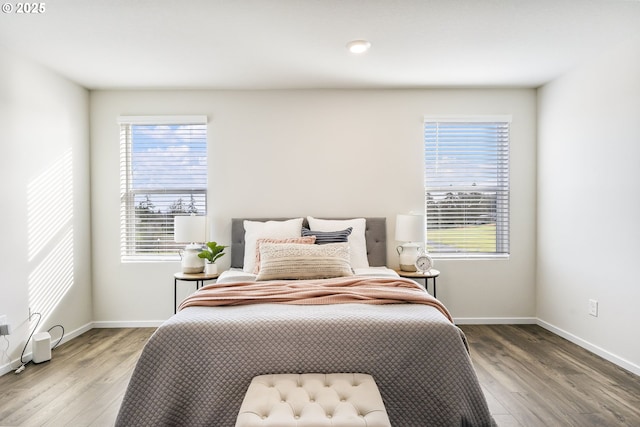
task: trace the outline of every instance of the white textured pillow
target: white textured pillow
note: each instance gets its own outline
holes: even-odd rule
[[[244,220],[243,222],[245,231],[245,247],[243,269],[244,272],[253,273],[255,268],[256,252],[256,243],[259,238],[287,238],[300,237],[301,233],[303,218],[296,218],[291,220],[279,221],[268,221],[264,222]]]
[[[365,233],[366,223],[366,218],[361,218],[342,220],[331,220],[314,218],[309,216],[307,217],[309,224],[311,230],[324,231],[340,231],[352,226],[352,231],[348,238],[351,255],[351,267],[355,269],[369,267],[367,254]]]
[[[260,245],[261,265],[257,280],[318,279],[354,275],[350,266],[349,243],[341,243],[318,245],[287,243],[264,243]]]
[[[255,264],[253,273],[258,275],[260,268],[260,250],[261,244],[268,243],[288,243],[311,244],[315,244],[316,240],[316,236],[308,236],[304,237],[300,237],[279,239],[261,238],[256,241],[256,253]]]

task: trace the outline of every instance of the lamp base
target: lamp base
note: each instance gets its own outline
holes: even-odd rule
[[[396,248],[399,255],[399,263],[401,271],[413,272],[417,271],[415,263],[419,254],[420,244],[408,242],[401,245]]]
[[[182,272],[186,274],[193,274],[202,273],[204,269],[204,267],[184,267],[183,265],[182,270]]]
[[[205,259],[199,258],[198,254],[201,249],[201,245],[191,244],[185,247],[181,254],[182,261],[181,262],[182,272],[187,274],[191,274],[200,273],[204,271],[205,265]]]
[[[412,272],[416,272],[417,270],[416,266],[412,264],[409,265],[405,264],[400,264],[400,269],[401,271]]]

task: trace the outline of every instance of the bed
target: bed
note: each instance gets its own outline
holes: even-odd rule
[[[470,360],[463,333],[447,317],[446,312],[433,305],[418,303],[366,303],[345,301],[327,304],[310,304],[263,302],[214,306],[189,305],[189,301],[217,292],[205,288],[183,302],[182,309],[158,328],[145,346],[132,375],[116,421],[116,426],[159,426],[163,425],[232,427],[248,386],[254,376],[275,373],[306,373],[358,372],[371,374],[376,380],[393,426],[495,426]],[[407,281],[393,276],[393,271],[386,268],[386,227],[384,218],[365,218],[366,267],[353,268],[358,275],[348,278],[351,282],[380,281]],[[266,219],[232,219],[231,273],[221,276],[222,283],[210,286],[239,289],[252,283],[251,276],[257,271],[244,271],[247,261],[248,223],[276,222]],[[271,258],[264,258],[258,274],[270,267]],[[303,287],[303,281],[284,280]],[[261,247],[273,248],[276,244],[264,243]],[[303,219],[303,226],[309,227],[309,220]],[[310,279],[311,284],[325,279]],[[357,244],[349,240],[349,248]],[[426,299],[432,298],[422,291]]]

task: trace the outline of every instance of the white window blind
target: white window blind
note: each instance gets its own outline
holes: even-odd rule
[[[207,133],[206,116],[166,117],[129,117],[120,117],[120,165],[121,199],[120,203],[121,257],[123,261],[149,259],[178,258],[178,251],[185,246],[174,242],[174,216],[191,214],[206,215],[207,181]]]
[[[448,118],[425,118],[424,129],[425,196],[426,200],[427,248],[430,253],[447,257],[480,257],[507,256],[509,252],[509,146],[510,116],[494,117]]]

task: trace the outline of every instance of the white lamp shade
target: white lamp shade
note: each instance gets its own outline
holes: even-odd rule
[[[423,215],[409,214],[398,214],[396,220],[396,228],[395,237],[397,241],[412,242],[424,242],[425,236],[425,228],[424,217]]]
[[[190,216],[174,216],[174,241],[178,243],[187,243],[196,242],[200,243],[205,241],[206,225],[206,216],[198,216],[192,215]]]

